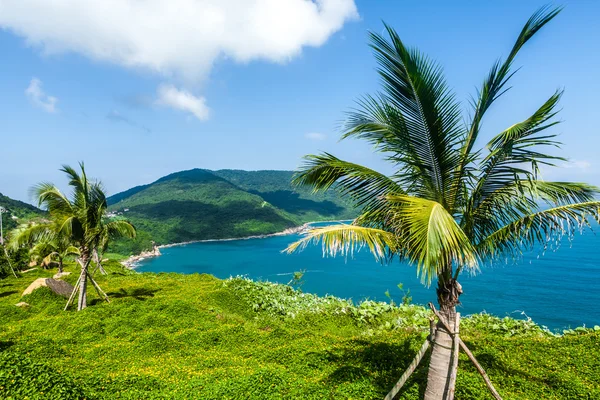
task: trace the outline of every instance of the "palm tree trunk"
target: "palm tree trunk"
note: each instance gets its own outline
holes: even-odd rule
[[[89,263],[89,255],[87,254],[87,250],[82,251],[81,264],[81,278],[79,283],[80,287],[79,292],[78,307],[78,311],[79,311],[87,307],[87,282],[88,278],[87,274],[87,270]]]
[[[58,272],[61,273],[63,272],[63,259],[59,254],[58,263]]]
[[[450,398],[450,389],[449,384],[452,367],[453,339],[451,333],[446,330],[442,323],[438,320],[431,356],[428,374],[427,385],[424,396],[424,400],[445,400]],[[458,298],[462,292],[462,288],[458,282],[452,278],[445,280],[439,277],[437,293],[441,316],[445,319],[448,326],[454,327],[456,319],[456,304],[459,304]]]

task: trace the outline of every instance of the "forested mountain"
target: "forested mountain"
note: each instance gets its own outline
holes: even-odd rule
[[[110,197],[108,201],[114,218],[126,218],[138,228],[138,237],[134,242],[120,241],[110,250],[122,253],[136,253],[149,247],[152,239],[159,244],[164,244],[194,240],[236,237],[273,233],[310,221],[353,218],[354,210],[333,192],[315,195],[306,189],[292,187],[291,182],[293,171],[251,171],[229,170],[212,171],[200,169],[195,169],[171,174],[147,185],[138,186]]]
[[[2,214],[3,230],[8,231],[14,228],[19,224],[35,218],[42,217],[44,216],[45,212],[30,204],[20,201],[12,199],[0,193],[0,206],[8,211]]]

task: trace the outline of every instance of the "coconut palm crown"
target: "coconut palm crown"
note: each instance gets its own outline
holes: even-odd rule
[[[524,26],[506,60],[495,62],[470,104],[469,117],[463,118],[463,108],[445,81],[441,68],[417,50],[407,48],[393,28],[386,25],[386,36],[370,32],[370,45],[376,58],[382,89],[376,94],[363,97],[344,122],[342,138],[364,139],[391,164],[395,172],[388,176],[363,166],[342,160],[328,153],[308,156],[294,178],[295,184],[311,186],[316,192],[333,188],[352,200],[361,213],[352,223],[313,229],[301,240],[289,246],[288,253],[303,248],[311,242],[322,242],[325,253],[346,255],[365,246],[380,260],[389,261],[396,257],[414,264],[424,283],[429,284],[437,278],[437,298],[442,313],[451,321],[462,290],[457,280],[462,270],[474,271],[485,261],[500,257],[515,257],[539,243],[546,247],[558,238],[586,226],[590,217],[598,219],[600,202],[595,200],[600,189],[584,183],[543,181],[539,167],[561,164],[565,159],[555,154],[560,145],[550,128],[555,127],[561,91],[554,93],[528,118],[510,126],[481,147],[478,140],[484,116],[497,99],[508,91],[515,58],[523,46],[545,25],[559,13],[561,9],[545,7],[534,13]]]

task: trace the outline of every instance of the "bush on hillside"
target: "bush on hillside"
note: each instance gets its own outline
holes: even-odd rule
[[[70,378],[61,372],[54,369],[40,362],[33,361],[26,355],[22,353],[16,354],[6,350],[0,352],[0,398],[7,400],[28,399],[68,400],[71,399],[82,399],[86,397],[83,389]]]

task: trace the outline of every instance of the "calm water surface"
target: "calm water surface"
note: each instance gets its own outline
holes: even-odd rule
[[[409,289],[414,303],[423,304],[435,300],[435,289],[423,287],[415,275],[415,268],[397,261],[389,265],[379,265],[367,251],[360,252],[352,258],[322,258],[321,246],[311,246],[302,252],[290,255],[280,253],[287,245],[300,238],[299,234],[267,238],[197,243],[161,249],[162,257],[141,261],[138,272],[208,273],[222,279],[243,274],[253,279],[284,283],[289,282],[294,271],[305,270],[303,291],[322,295],[329,294],[358,301],[364,299],[388,300],[384,294],[387,289],[397,302],[403,295],[396,285],[402,282],[405,290]],[[464,289],[459,310],[464,315],[484,311],[500,316],[509,315],[516,318],[527,316],[553,330],[584,325],[589,326],[600,325],[600,236],[588,231],[576,237],[571,245],[566,239],[557,251],[543,253],[537,250],[524,255],[522,259],[504,264],[484,265],[478,275],[462,274],[460,281]]]

